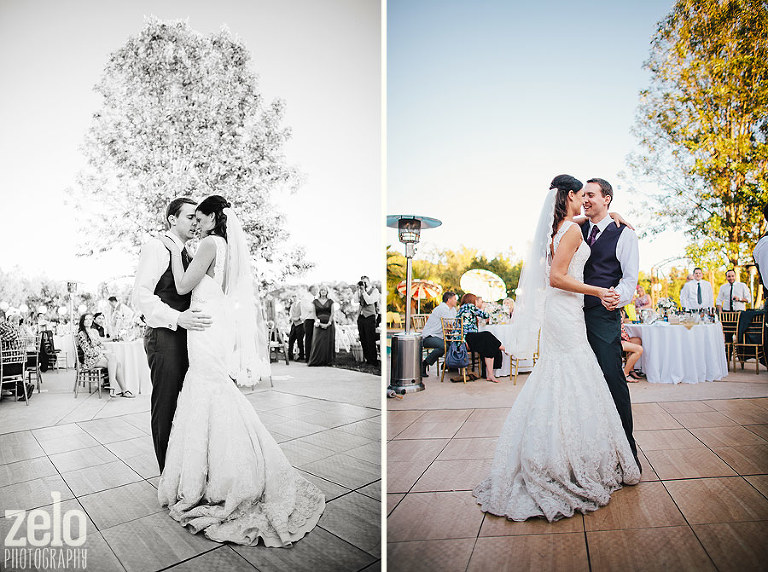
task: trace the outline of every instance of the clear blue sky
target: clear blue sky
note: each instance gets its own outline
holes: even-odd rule
[[[637,197],[631,197],[617,173],[626,169],[625,156],[636,146],[631,131],[640,89],[647,87],[648,73],[642,69],[656,25],[672,7],[673,0],[561,2],[389,0],[388,5],[387,56],[388,214],[415,213],[442,219],[443,227],[424,232],[424,253],[431,246],[455,248],[461,245],[476,247],[491,255],[512,248],[519,257],[524,254],[550,180],[559,173],[569,173],[583,180],[597,176],[609,180],[615,188],[615,208],[642,230],[642,216],[631,212]],[[641,270],[682,251],[682,235],[670,232],[653,241],[641,240]],[[388,244],[398,244],[394,231],[387,232]]]
[[[252,55],[252,64],[267,102],[279,97],[286,102],[285,122],[294,133],[286,148],[287,159],[305,174],[306,181],[297,194],[282,202],[293,241],[306,247],[308,256],[318,267],[302,281],[356,281],[361,274],[382,278],[381,233],[372,233],[381,217],[381,9],[378,0],[216,0],[128,0],[0,0],[0,126],[0,192],[5,220],[0,227],[0,268],[7,270],[18,264],[24,272],[36,273],[44,269],[50,277],[91,283],[133,273],[136,261],[115,256],[86,260],[73,257],[77,239],[72,219],[72,205],[65,204],[64,189],[73,184],[83,161],[79,150],[92,113],[98,109],[99,99],[93,91],[109,55],[143,27],[145,16],[154,15],[163,19],[187,19],[192,28],[203,33],[217,31],[223,24],[244,40]]]

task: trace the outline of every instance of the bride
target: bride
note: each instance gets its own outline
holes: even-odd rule
[[[255,411],[236,385],[252,385],[269,374],[269,360],[266,354],[266,334],[260,331],[248,248],[242,228],[230,204],[222,196],[214,195],[206,198],[195,211],[203,236],[196,255],[185,273],[179,247],[167,237],[162,240],[170,250],[176,287],[180,295],[192,291],[192,308],[203,309],[214,318],[212,326],[204,331],[188,331],[189,366],[178,401],[169,441],[164,469],[159,482],[158,497],[162,506],[169,506],[171,516],[194,533],[202,531],[210,540],[256,546],[260,538],[267,547],[289,546],[315,527],[325,507],[324,495],[318,488],[299,475],[259,419]]]
[[[583,269],[591,253],[574,218],[580,214],[583,201],[582,183],[569,175],[560,175],[553,180],[542,212],[532,250],[523,268],[516,324],[517,339],[511,351],[522,355],[535,346],[539,330],[541,334],[541,356],[509,413],[498,441],[489,476],[472,491],[483,511],[518,521],[538,516],[546,517],[550,522],[580,512],[593,511],[609,502],[611,493],[625,484],[636,484],[640,478],[640,470],[633,455],[605,379],[587,339],[583,308],[584,294],[593,295],[609,303],[616,296],[612,290],[583,284]]]

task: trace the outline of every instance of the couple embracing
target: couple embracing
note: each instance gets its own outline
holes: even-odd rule
[[[175,198],[166,209],[167,232],[143,245],[134,288],[134,304],[148,325],[145,343],[152,378],[151,425],[155,451],[161,472],[157,495],[161,505],[170,507],[170,516],[195,533],[202,531],[210,540],[248,545],[287,546],[301,538],[316,525],[325,507],[324,493],[297,473],[237,385],[251,386],[270,374],[263,319],[258,308],[250,264],[250,254],[244,231],[231,205],[222,196],[211,195],[199,204],[188,198]],[[199,232],[202,238],[193,259],[184,244]]]
[[[611,185],[603,179],[590,179],[585,185],[570,175],[559,175],[550,184],[531,249],[523,265],[514,320],[516,337],[510,351],[518,355],[527,355],[535,348],[540,331],[540,358],[509,413],[498,440],[490,475],[472,491],[483,510],[519,522],[538,515],[551,521],[594,510],[607,504],[613,491],[639,482],[641,469],[634,440],[630,396],[621,364],[620,317],[618,307],[630,302],[638,277],[637,235],[616,215],[609,215],[608,208],[614,194]]]

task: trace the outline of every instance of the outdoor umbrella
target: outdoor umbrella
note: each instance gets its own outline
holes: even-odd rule
[[[425,280],[413,280],[411,284],[411,294],[408,299],[416,299],[418,307],[417,312],[420,313],[420,300],[425,299],[436,298],[442,294],[442,287],[435,283]],[[404,280],[398,284],[397,289],[401,296],[406,296],[406,281]]]
[[[507,294],[505,282],[497,275],[489,271],[482,269],[472,269],[463,274],[460,280],[461,289],[465,292],[470,292],[481,297],[487,301],[496,301],[506,297]]]

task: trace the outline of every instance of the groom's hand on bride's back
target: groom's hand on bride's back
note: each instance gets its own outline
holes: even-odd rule
[[[177,325],[187,330],[200,331],[208,328],[212,323],[212,317],[203,313],[199,310],[188,309],[180,314],[177,321]]]

